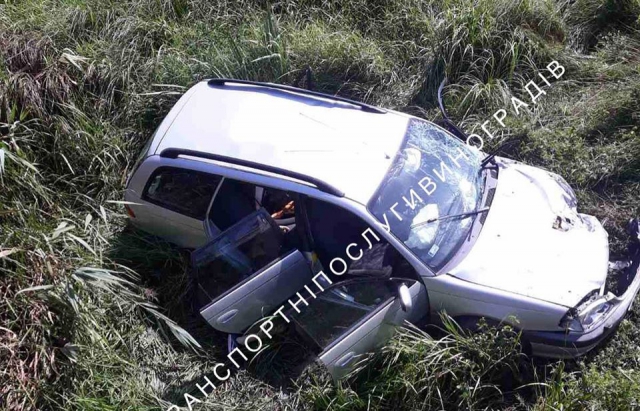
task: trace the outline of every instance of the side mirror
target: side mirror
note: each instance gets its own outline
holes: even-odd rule
[[[412,300],[409,289],[406,284],[402,283],[398,288],[398,294],[400,301],[401,308],[405,312],[410,312],[412,309]]]

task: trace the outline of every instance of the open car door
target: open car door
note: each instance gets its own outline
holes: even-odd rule
[[[415,322],[428,314],[428,299],[425,287],[420,281],[410,280],[361,278],[334,284],[303,308],[301,313],[292,315],[297,328],[305,336],[321,351],[318,357],[336,381],[346,376],[366,359],[368,355],[387,342],[393,335],[398,326],[405,321]]]
[[[273,311],[310,281],[313,275],[308,263],[302,253],[292,245],[296,241],[287,241],[285,235],[266,210],[261,209],[252,213],[224,231],[204,246],[192,252],[192,266],[194,267],[199,299],[205,302],[204,306],[199,307],[201,315],[216,329],[223,332],[241,334],[255,322]],[[295,236],[296,232],[290,231],[287,235]]]

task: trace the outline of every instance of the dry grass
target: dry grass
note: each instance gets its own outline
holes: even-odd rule
[[[100,0],[0,0],[0,348],[0,407],[10,410],[66,409],[71,410],[165,409],[169,403],[184,404],[182,393],[189,392],[224,354],[225,338],[201,323],[187,302],[189,289],[185,255],[167,244],[126,229],[120,201],[125,179],[140,148],[184,90],[202,78],[220,76],[291,83],[308,65],[312,68],[318,89],[436,119],[435,89],[445,74],[451,79],[444,96],[452,115],[467,131],[521,90],[532,74],[555,58],[568,70],[536,109],[510,122],[505,138],[524,137],[512,157],[562,173],[578,190],[583,209],[605,220],[616,250],[623,246],[622,222],[639,212],[640,140],[637,135],[640,109],[640,4],[636,1],[585,0],[571,1],[531,0],[354,1],[288,0],[267,5],[259,1],[151,0],[104,1]],[[309,371],[292,386],[282,377],[279,385],[265,375],[290,361],[281,355],[267,355],[220,387],[202,409],[389,409],[426,407],[448,409],[625,409],[638,400],[638,312],[634,312],[606,346],[580,363],[527,364],[517,352],[517,337],[494,329],[478,337],[454,332],[438,340],[413,330],[402,334],[362,376],[335,388],[317,371]],[[509,384],[502,376],[521,378]]]

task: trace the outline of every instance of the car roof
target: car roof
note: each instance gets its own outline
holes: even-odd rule
[[[290,90],[273,89],[259,84],[209,83],[205,81],[197,84],[184,95],[166,119],[170,124],[161,135],[157,134],[150,148],[150,154],[159,154],[166,148],[192,150],[261,164],[274,168],[287,170],[323,181],[343,192],[345,196],[362,204],[367,203],[381,182],[402,142],[408,123],[408,116],[393,112],[379,113],[369,111],[351,103]]]

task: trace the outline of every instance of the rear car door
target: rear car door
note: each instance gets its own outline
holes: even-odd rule
[[[256,321],[277,309],[280,305],[310,282],[312,278],[312,272],[306,259],[296,247],[296,232],[292,230],[285,233],[263,207],[245,217],[224,231],[204,246],[192,253],[192,265],[195,271],[198,299],[202,302],[199,310],[204,319],[216,329],[223,332],[240,334]]]
[[[362,278],[334,284],[315,299],[308,300],[309,306],[303,307],[300,314],[292,313],[291,317],[299,331],[320,351],[318,358],[326,367],[336,381],[346,376],[364,362],[368,355],[387,342],[392,337],[398,326],[407,321],[414,323],[428,314],[428,298],[424,284],[420,281],[408,279],[372,279]],[[402,283],[408,288],[412,307],[403,310],[398,290]]]

